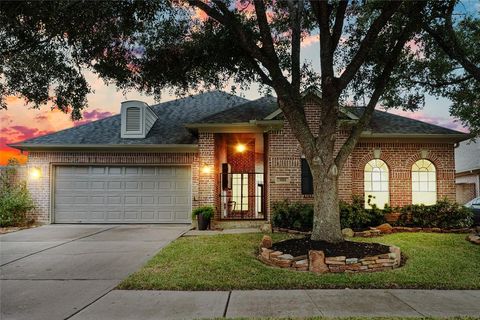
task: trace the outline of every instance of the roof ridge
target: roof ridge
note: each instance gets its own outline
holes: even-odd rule
[[[233,109],[239,108],[246,105],[257,102],[263,99],[268,99],[272,98],[277,99],[275,96],[271,95],[265,95],[253,100],[248,100],[244,102],[233,106],[227,109],[216,112],[206,116],[194,122],[197,123],[198,123],[214,117],[221,114],[232,110]]]
[[[232,94],[228,92],[223,91],[223,90],[216,89],[214,90],[196,93],[191,95],[188,95],[174,99],[158,103],[159,104],[150,105],[150,107],[158,107],[164,104],[170,103],[173,102],[177,102],[196,97],[208,94],[216,93],[220,93],[232,97],[245,100],[246,102],[251,101],[243,97]]]

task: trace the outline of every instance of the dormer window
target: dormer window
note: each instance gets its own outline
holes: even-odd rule
[[[148,105],[141,101],[137,101],[134,100],[122,102],[121,109],[121,138],[145,138],[155,122],[158,117]]]

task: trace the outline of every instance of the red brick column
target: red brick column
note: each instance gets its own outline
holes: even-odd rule
[[[199,135],[199,196],[198,201],[200,206],[207,205],[215,205],[216,196],[215,179],[216,175],[215,160],[215,138],[214,133],[208,133],[200,132]],[[209,168],[210,172],[206,173],[204,170],[205,166]]]

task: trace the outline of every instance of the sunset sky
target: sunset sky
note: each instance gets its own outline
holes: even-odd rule
[[[24,101],[15,97],[7,97],[8,110],[0,110],[0,165],[4,165],[10,157],[16,157],[23,161],[27,160],[25,156],[20,155],[18,151],[7,146],[7,144],[21,141],[31,138],[103,118],[119,113],[121,102],[125,100],[136,99],[152,104],[157,102],[150,96],[145,96],[133,91],[125,94],[116,90],[114,86],[107,86],[92,73],[86,72],[87,79],[95,92],[88,96],[88,107],[83,114],[83,120],[75,123],[70,120],[70,116],[57,110],[53,110],[49,107],[45,106],[38,110],[32,109],[25,105]],[[449,114],[450,101],[443,99],[438,100],[433,97],[427,97],[425,109],[416,112],[390,111],[401,115],[457,130],[466,131]],[[319,48],[318,37],[313,36],[305,38],[302,44],[303,49],[302,53],[305,59],[311,61],[314,67],[318,67],[318,56]],[[249,91],[239,92],[249,99],[261,97],[254,85]],[[162,97],[162,102],[176,98],[166,93]]]

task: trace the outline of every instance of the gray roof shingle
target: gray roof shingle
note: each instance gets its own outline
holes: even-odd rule
[[[267,96],[238,105],[234,107],[208,116],[195,123],[236,123],[247,122],[251,120],[262,120],[269,115],[278,109],[277,97]]]
[[[158,115],[158,119],[148,134],[144,139],[121,138],[121,122],[120,115],[113,116],[76,127],[71,128],[43,136],[24,141],[14,145],[24,144],[47,145],[92,144],[121,145],[150,144],[193,144],[197,142],[196,138],[192,133],[184,127],[184,123],[194,122],[214,113],[219,111],[223,111],[248,101],[249,100],[220,91],[213,91],[204,93],[151,106],[154,112]]]
[[[450,129],[413,119],[378,110],[375,110],[368,128],[373,133],[396,134],[464,134],[464,133]],[[347,109],[359,117],[362,115],[365,109],[364,107],[348,107]]]
[[[219,123],[224,124],[246,122],[253,120],[262,120],[278,109],[277,98],[268,96],[252,101],[220,91],[212,91],[151,106],[154,112],[158,115],[158,119],[145,139],[124,139],[120,137],[121,130],[120,115],[117,115],[76,127],[17,143],[13,146],[32,145],[44,146],[67,145],[141,145],[196,144],[197,140],[196,136],[184,126],[188,124]],[[437,134],[456,135],[464,133],[420,121],[377,110],[375,111],[368,129],[373,133],[386,134]],[[350,112],[359,117],[363,114],[364,107],[346,107]],[[274,119],[283,119],[281,113]]]

